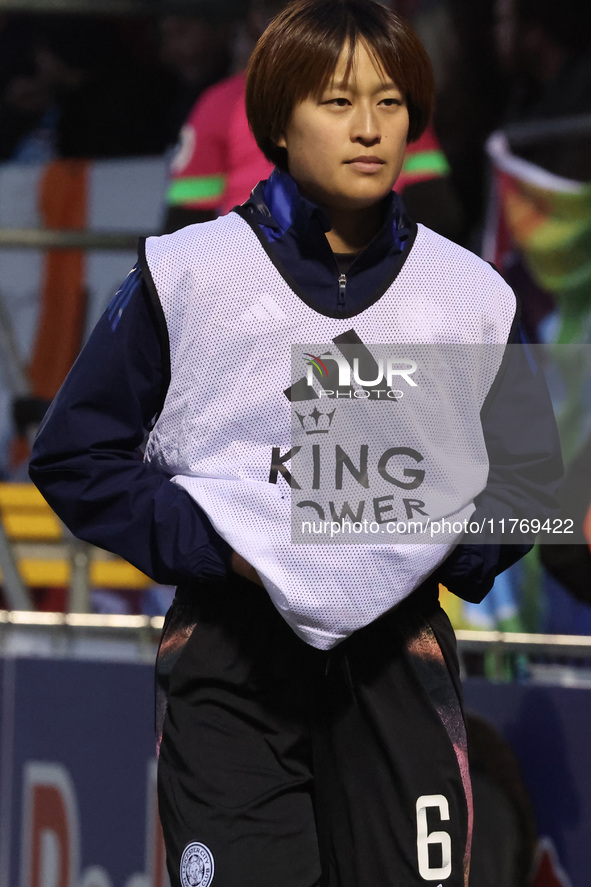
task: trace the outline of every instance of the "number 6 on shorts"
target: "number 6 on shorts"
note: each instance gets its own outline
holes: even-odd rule
[[[422,878],[429,881],[442,880],[450,876],[452,867],[451,858],[451,838],[448,832],[442,831],[436,831],[428,832],[427,813],[428,808],[438,808],[441,820],[449,820],[449,805],[447,799],[441,794],[420,796],[417,800],[416,805],[417,833],[417,849],[419,873]],[[441,867],[435,867],[430,864],[429,853],[429,848],[438,844],[441,848]]]

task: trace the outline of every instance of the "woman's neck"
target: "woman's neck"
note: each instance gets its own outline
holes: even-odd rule
[[[343,212],[333,211],[328,213],[332,228],[325,234],[332,250],[336,253],[360,253],[373,239],[380,229],[383,223],[387,204],[383,202],[378,205],[354,212],[348,211]]]

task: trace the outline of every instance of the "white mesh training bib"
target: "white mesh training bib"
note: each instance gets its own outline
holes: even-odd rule
[[[396,279],[378,301],[352,318],[330,318],[311,309],[286,283],[248,224],[236,213],[146,241],[146,261],[164,312],[170,341],[171,379],[165,403],[147,444],[146,458],[173,475],[206,512],[217,532],[255,567],[277,609],[299,636],[315,647],[327,649],[386,612],[417,588],[440,564],[461,535],[458,526],[474,511],[474,499],[486,486],[489,465],[479,412],[498,372],[515,312],[515,296],[494,270],[476,256],[422,226]],[[433,525],[447,517],[457,528],[409,541],[401,535],[410,519]],[[350,348],[358,343],[370,364],[357,362]],[[349,525],[348,537],[325,526],[340,523]]]

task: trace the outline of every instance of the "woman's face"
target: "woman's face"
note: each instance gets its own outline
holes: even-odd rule
[[[377,64],[361,41],[355,48],[353,68],[346,84],[345,79],[348,57],[347,47],[343,48],[331,81],[320,96],[309,96],[295,107],[288,124],[277,144],[287,150],[289,171],[304,194],[325,208],[326,212],[366,209],[380,202],[392,189],[402,167],[408,137],[409,117],[404,95]]]

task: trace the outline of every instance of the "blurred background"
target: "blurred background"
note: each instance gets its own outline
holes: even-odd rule
[[[28,482],[27,461],[33,433],[85,340],[135,261],[136,238],[212,218],[244,200],[269,169],[248,132],[243,106],[244,68],[256,39],[283,3],[278,0],[0,0],[0,764],[0,887],[150,887],[166,883],[154,801],[150,669],[161,623],[175,590],[156,585],[128,564],[73,539]],[[442,600],[458,633],[471,726],[475,791],[482,814],[477,822],[473,887],[525,885],[587,885],[590,859],[584,836],[591,823],[591,775],[584,756],[591,734],[588,697],[591,678],[591,411],[589,407],[591,292],[591,4],[586,0],[382,0],[413,23],[432,57],[438,94],[432,124],[419,142],[411,146],[397,187],[413,217],[494,263],[521,298],[523,323],[531,342],[541,348],[562,436],[567,473],[568,504],[584,539],[579,545],[541,545],[499,579],[483,605],[467,605],[442,589]]]

